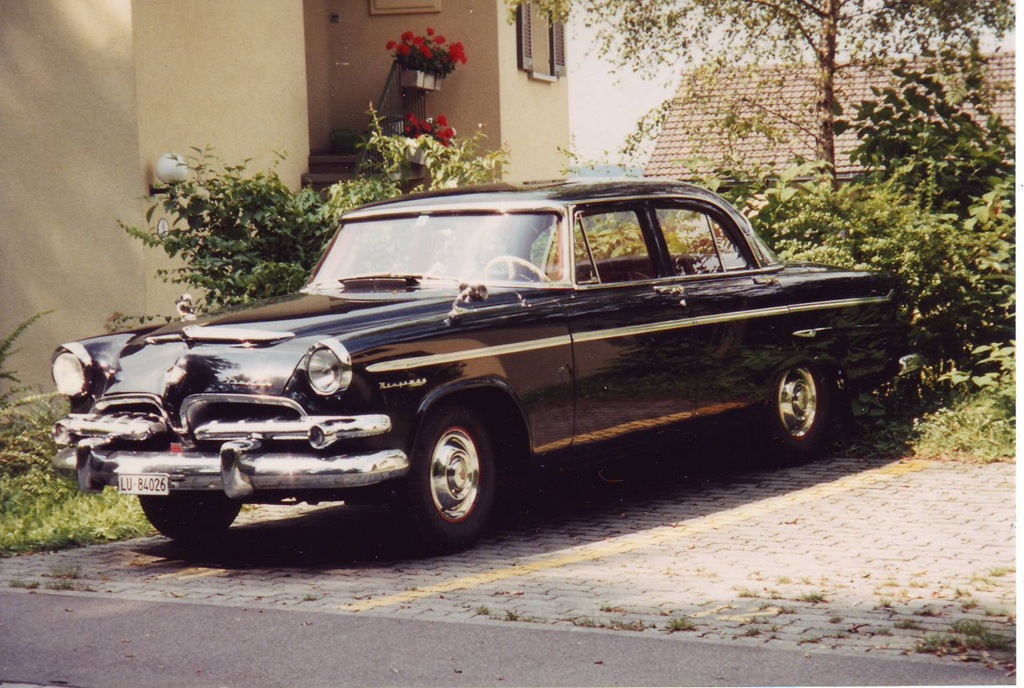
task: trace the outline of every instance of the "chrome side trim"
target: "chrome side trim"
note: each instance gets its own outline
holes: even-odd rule
[[[386,361],[371,364],[365,369],[372,373],[403,371],[423,367],[463,361],[486,357],[519,353],[554,347],[571,345],[572,339],[568,334],[525,342],[483,347],[444,354],[437,354]]]
[[[188,326],[183,329],[183,335],[186,340],[205,342],[238,343],[270,343],[282,341],[296,337],[293,332],[283,331],[275,331],[229,326],[201,326]]]
[[[814,328],[795,331],[792,333],[794,337],[803,338],[816,338],[819,334],[833,330],[835,328],[829,327],[823,327],[821,328]]]
[[[695,325],[715,324],[736,321],[783,315],[789,314],[790,310],[785,306],[768,308],[713,315],[709,316],[700,316],[695,318]]]
[[[636,336],[678,329],[694,327],[697,323],[694,317],[687,318],[646,325],[639,325],[605,329],[588,332],[575,333],[572,337],[574,342],[591,342],[630,336]]]
[[[842,308],[862,305],[866,305],[891,301],[894,295],[894,291],[890,289],[890,292],[883,296],[863,297],[807,303],[789,307],[790,313],[795,313],[829,309],[834,308]]]
[[[443,354],[433,354],[370,364],[365,370],[371,373],[402,371],[423,367],[555,347],[577,342],[589,342],[631,336],[636,336],[692,327],[836,308],[842,308],[887,302],[894,296],[891,290],[888,295],[815,302],[793,306],[782,306],[719,314],[684,318],[656,323],[599,330],[512,344],[489,346]]]

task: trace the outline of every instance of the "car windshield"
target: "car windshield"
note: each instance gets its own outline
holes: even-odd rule
[[[447,214],[376,218],[345,222],[309,286],[316,288],[335,286],[340,283],[349,288],[359,282],[379,280],[397,281],[426,288],[464,283],[511,284],[557,284],[566,282],[565,243],[558,214],[550,213],[495,213],[491,214]]]

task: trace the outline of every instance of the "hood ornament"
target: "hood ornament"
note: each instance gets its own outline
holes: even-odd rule
[[[452,307],[447,317],[446,322],[451,324],[458,320],[467,310],[462,304],[478,302],[487,300],[489,293],[485,284],[475,284],[461,283],[459,286],[459,293],[453,302]]]
[[[192,296],[187,293],[183,293],[177,300],[175,304],[180,320],[185,321],[190,321],[195,320],[197,316],[195,307]]]

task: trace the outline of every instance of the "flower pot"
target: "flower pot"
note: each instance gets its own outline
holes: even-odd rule
[[[427,156],[427,151],[417,146],[410,146],[406,151],[406,160],[410,163],[420,165],[426,164]]]
[[[407,70],[403,69],[401,76],[401,85],[405,88],[412,88],[424,91],[440,91],[443,78],[433,74],[415,70]]]

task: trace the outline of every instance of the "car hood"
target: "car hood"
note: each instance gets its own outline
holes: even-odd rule
[[[169,403],[199,393],[231,393],[281,395],[303,357],[316,342],[327,337],[349,338],[402,324],[407,325],[419,321],[441,323],[450,308],[456,292],[422,292],[372,293],[341,297],[319,294],[305,294],[273,300],[247,309],[230,311],[186,322],[176,322],[130,339],[109,367],[105,394],[150,394],[166,398]]]

